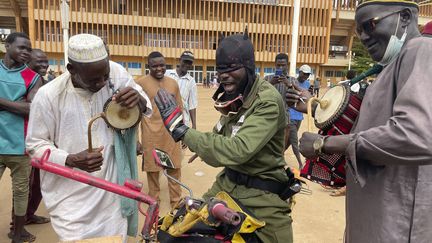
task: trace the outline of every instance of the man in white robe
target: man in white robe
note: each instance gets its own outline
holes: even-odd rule
[[[32,157],[40,157],[47,148],[51,150],[49,161],[78,170],[84,170],[97,177],[116,183],[117,179],[117,167],[115,162],[114,145],[114,133],[101,118],[92,125],[92,142],[95,149],[92,153],[87,152],[87,124],[90,119],[102,111],[105,103],[113,95],[113,91],[120,90],[114,99],[122,105],[130,107],[139,104],[145,116],[150,116],[152,112],[151,103],[146,95],[122,66],[108,60],[104,44],[100,38],[92,35],[83,34],[71,37],[69,44],[69,58],[68,71],[40,89],[32,103],[33,111],[30,116],[26,146],[29,153]],[[105,236],[122,235],[126,240],[127,220],[121,215],[120,196],[106,191],[47,172],[41,171],[41,188],[45,205],[50,215],[53,228],[59,237],[61,241],[68,241]]]

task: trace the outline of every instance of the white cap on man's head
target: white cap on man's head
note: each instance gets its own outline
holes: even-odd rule
[[[73,61],[80,63],[90,63],[100,61],[105,59],[109,56],[106,50],[105,45],[100,37],[94,35],[88,34],[79,34],[73,36],[69,39],[68,46],[68,58]]]
[[[299,70],[300,71],[306,74],[311,74],[312,72],[312,70],[310,66],[308,65],[302,65]]]

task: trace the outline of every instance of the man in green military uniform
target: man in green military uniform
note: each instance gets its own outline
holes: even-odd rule
[[[183,124],[181,112],[170,95],[161,89],[155,99],[160,111],[166,127],[176,141],[181,140],[193,151],[199,155],[206,163],[214,167],[226,167],[218,176],[211,189],[203,196],[206,200],[224,190],[260,219],[267,224],[256,232],[262,242],[293,242],[289,202],[287,203],[288,176],[284,168],[284,132],[286,121],[283,101],[277,90],[269,83],[256,77],[253,45],[246,34],[243,35],[233,35],[223,39],[220,43],[216,53],[216,63],[220,85],[214,96],[216,109],[222,113],[221,118],[215,127],[213,133],[205,133],[189,128]]]

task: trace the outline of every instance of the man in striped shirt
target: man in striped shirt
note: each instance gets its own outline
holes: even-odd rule
[[[196,109],[198,104],[197,93],[197,87],[195,79],[188,72],[192,67],[194,59],[193,53],[189,51],[184,51],[180,57],[180,63],[176,69],[167,70],[165,75],[176,80],[178,84],[180,89],[180,93],[183,101],[183,115],[185,123],[195,129],[196,129]]]

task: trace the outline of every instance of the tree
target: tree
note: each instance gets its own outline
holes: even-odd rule
[[[355,37],[353,42],[352,51],[353,52],[355,53],[355,57],[354,57],[352,69],[356,70],[357,74],[358,74],[362,73],[370,68],[376,62],[372,60],[368,53],[366,48],[365,48],[357,37]]]

